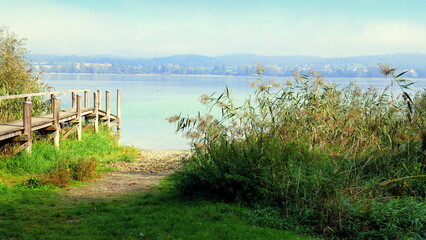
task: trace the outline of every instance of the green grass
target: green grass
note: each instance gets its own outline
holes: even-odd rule
[[[106,129],[101,131],[102,132],[96,133],[85,132],[80,142],[73,139],[62,140],[58,149],[44,140],[33,143],[33,150],[31,154],[24,152],[21,153],[12,157],[0,157],[0,167],[1,171],[18,175],[21,175],[29,173],[43,173],[48,171],[59,163],[66,161],[75,159],[92,157],[97,158],[100,164],[116,161],[122,161],[127,159],[131,160],[135,153],[135,149],[128,147],[123,147],[116,144],[114,139],[106,133]]]
[[[68,168],[73,164],[93,160],[97,162],[97,171],[108,170],[104,165],[115,161],[133,161],[139,150],[132,147],[119,146],[114,139],[104,128],[99,133],[95,133],[88,131],[84,132],[81,142],[71,139],[61,140],[59,150],[51,143],[44,140],[38,141],[33,143],[33,148],[32,153],[22,152],[13,156],[0,156],[0,183],[15,184],[19,184],[31,179],[41,177],[61,167],[67,166]]]
[[[250,225],[250,216],[254,216],[250,209],[228,204],[205,201],[185,201],[178,197],[169,190],[165,190],[142,194],[138,194],[128,197],[109,200],[83,201],[62,197],[58,194],[58,190],[45,188],[33,189],[22,187],[10,187],[2,185],[0,189],[0,239],[312,239],[286,231]]]

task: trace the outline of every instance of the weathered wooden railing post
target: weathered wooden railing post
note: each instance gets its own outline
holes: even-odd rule
[[[77,103],[76,109],[77,113],[76,119],[77,123],[77,140],[80,141],[81,141],[82,135],[82,123],[81,106],[82,100],[80,95],[76,95]]]
[[[110,126],[110,113],[111,115],[110,108],[110,92],[108,91],[104,92],[106,93],[106,99],[105,97],[106,105],[106,117],[105,117],[107,122],[106,124],[109,130]]]
[[[98,92],[95,92],[93,93],[94,97],[94,127],[94,131],[97,133],[99,130],[99,97]]]
[[[72,109],[76,108],[76,92],[72,92]]]
[[[100,90],[97,90],[98,96],[98,109],[100,110],[102,105],[101,102],[102,97],[101,99],[101,97],[102,95]]]
[[[31,99],[30,97],[26,97],[24,102],[23,105],[23,128],[24,126],[23,138],[25,142],[25,148],[27,152],[31,153],[32,145],[32,104]]]
[[[53,113],[53,104],[55,96],[55,94],[50,94],[50,106]]]
[[[60,118],[60,109],[61,99],[56,97],[55,96],[52,103],[53,121],[54,119],[53,125],[54,131],[55,129],[53,141],[54,141],[54,146],[58,148],[59,147],[60,135],[60,122],[59,124]]]
[[[121,127],[121,90],[119,89],[117,89],[117,131],[120,131]]]
[[[88,108],[89,106],[89,93],[88,91],[84,91],[84,108]]]

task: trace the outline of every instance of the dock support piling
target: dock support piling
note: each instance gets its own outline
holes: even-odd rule
[[[27,97],[24,102],[23,105],[23,123],[24,129],[23,136],[25,141],[26,147],[26,151],[30,153],[31,153],[32,147],[32,105],[31,98]]]
[[[51,94],[50,97],[50,107],[53,114],[53,103],[56,96],[54,95],[56,94]]]
[[[84,91],[84,108],[88,108],[89,106],[89,93],[88,91]]]
[[[106,93],[106,99],[105,97],[106,105],[106,119],[107,123],[106,124],[109,129],[110,127],[110,121],[111,123],[110,118],[111,113],[110,110],[110,92],[108,91],[104,92]]]
[[[101,105],[102,94],[100,90],[97,90],[98,95],[97,93],[98,99],[98,109],[101,109],[102,103]]]
[[[76,118],[77,122],[77,140],[80,141],[81,141],[82,135],[82,122],[81,107],[82,99],[80,95],[78,95],[76,96],[77,102],[77,109],[76,107],[77,114]]]
[[[117,89],[117,131],[119,132],[121,129],[121,90],[119,89]]]
[[[99,96],[99,92],[95,92],[93,93],[94,97],[94,121],[94,131],[97,133],[99,130]]]
[[[53,141],[54,141],[54,146],[58,148],[59,148],[60,134],[60,126],[59,122],[60,118],[60,105],[61,99],[54,96],[52,104],[53,120],[54,120],[53,124],[54,129],[55,129]]]
[[[76,107],[76,92],[72,92],[72,109],[75,109]]]

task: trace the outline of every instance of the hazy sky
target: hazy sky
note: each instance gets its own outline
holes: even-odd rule
[[[27,48],[33,53],[65,55],[109,55],[139,57],[167,56],[177,54],[199,54],[213,56],[237,53],[253,53],[265,55],[311,55],[329,57],[394,53],[426,53],[426,0],[190,0],[0,0],[0,24],[9,27],[10,31],[28,39]]]

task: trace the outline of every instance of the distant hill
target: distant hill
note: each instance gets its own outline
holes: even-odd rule
[[[169,74],[207,74],[230,75],[250,75],[255,73],[257,64],[265,66],[265,75],[284,76],[290,76],[298,69],[305,71],[315,70],[325,76],[332,77],[380,77],[381,75],[378,69],[378,64],[388,64],[401,70],[408,69],[414,69],[410,76],[413,77],[426,77],[426,54],[394,54],[382,55],[360,56],[337,58],[327,58],[311,56],[266,56],[251,54],[237,54],[214,57],[193,54],[185,55],[176,55],[167,57],[147,58],[129,58],[105,56],[58,56],[34,54],[29,54],[28,57],[33,60],[33,65],[39,70],[43,70],[47,72],[70,73],[104,73],[133,74],[146,73]]]

